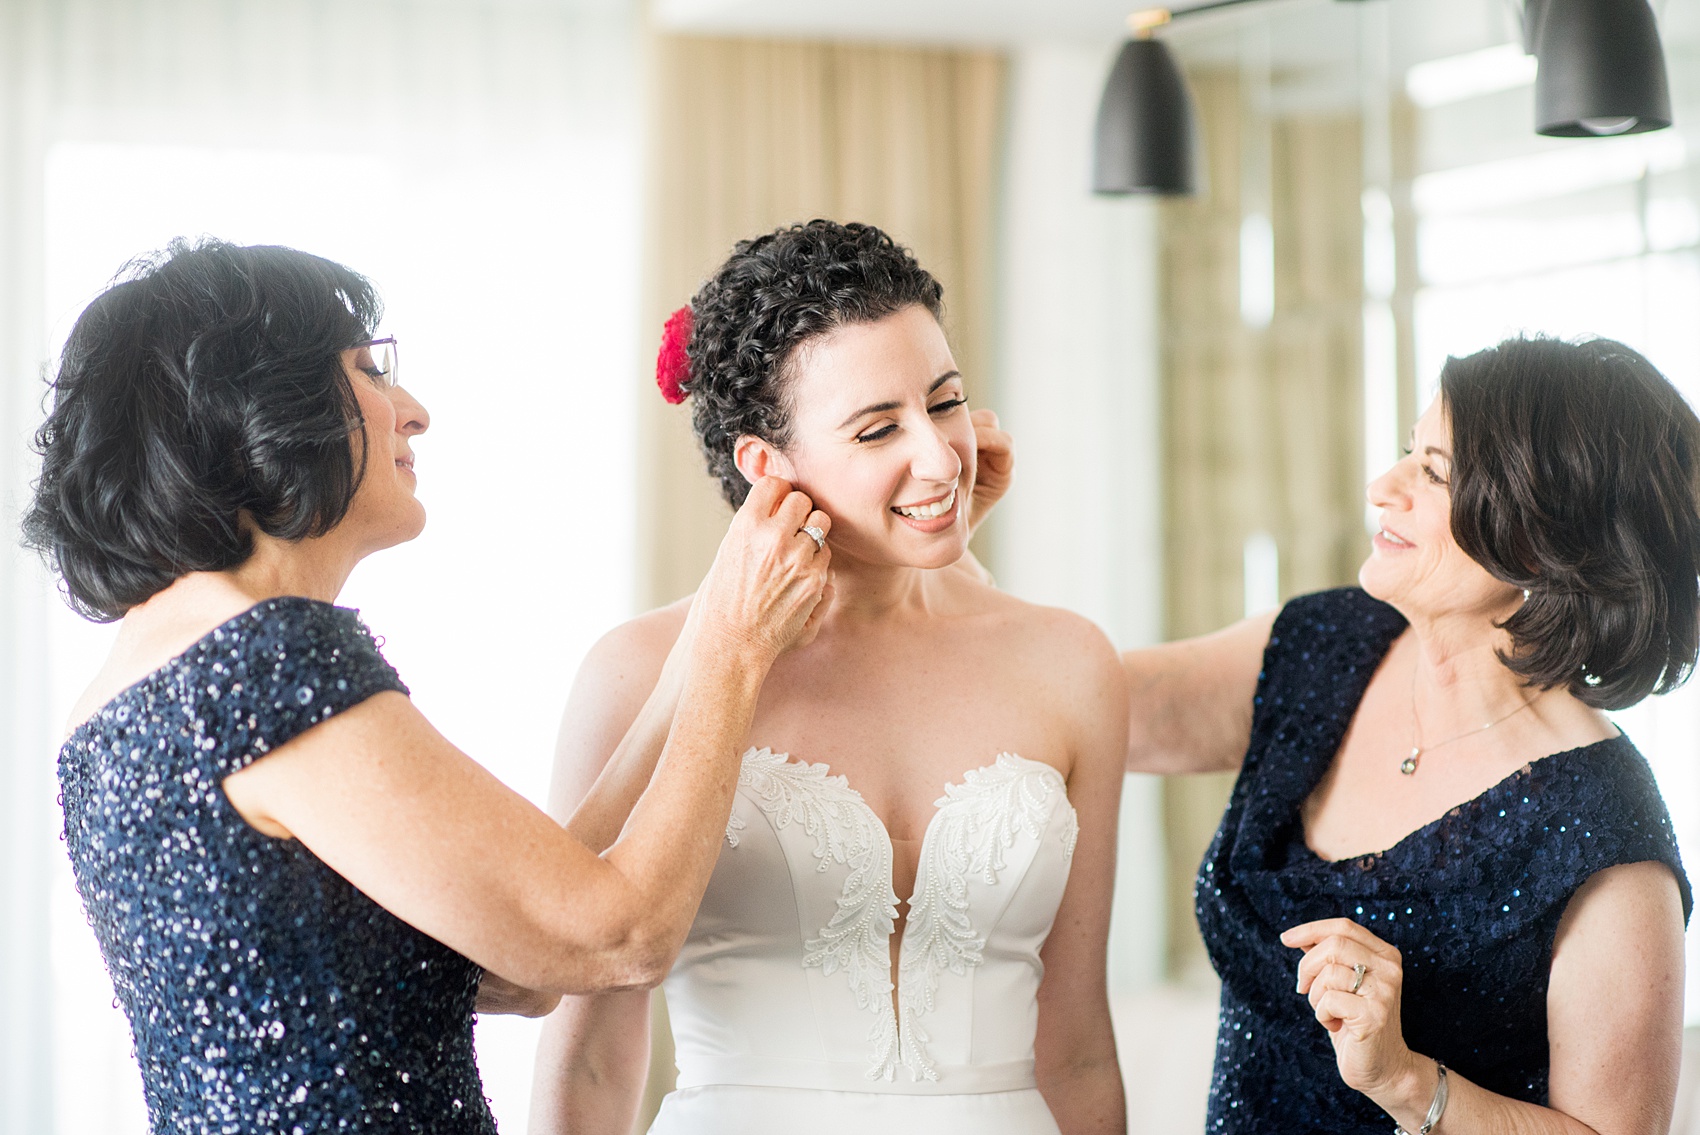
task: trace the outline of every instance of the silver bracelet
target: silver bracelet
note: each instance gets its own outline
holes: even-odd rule
[[[1429,1135],[1443,1115],[1448,1099],[1448,1078],[1446,1066],[1442,1062],[1435,1060],[1438,1076],[1437,1088],[1423,1124],[1415,1135]],[[1396,1122],[1393,1135],[1412,1135]]]

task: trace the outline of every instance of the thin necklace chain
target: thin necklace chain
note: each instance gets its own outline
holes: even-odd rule
[[[1547,691],[1542,690],[1499,718],[1434,744],[1424,746],[1420,740],[1420,729],[1416,709],[1416,668],[1413,664],[1411,700],[1412,714],[1412,747],[1409,755],[1401,762],[1400,769],[1401,773],[1408,776],[1415,774],[1421,756],[1465,738],[1487,731],[1530,707]]]

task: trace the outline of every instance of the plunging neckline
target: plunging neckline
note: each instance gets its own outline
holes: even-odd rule
[[[868,1075],[890,1079],[900,1064],[918,1079],[937,1079],[917,1019],[930,1011],[943,969],[960,975],[982,963],[985,938],[969,916],[965,891],[970,874],[993,885],[1005,867],[1003,852],[1022,830],[1041,838],[1058,810],[1051,797],[1057,791],[1068,810],[1063,836],[1065,862],[1071,859],[1079,824],[1062,773],[1053,766],[1008,751],[946,783],[923,832],[902,933],[897,934],[893,842],[884,820],[842,774],[833,773],[827,764],[796,760],[788,753],[752,746],[743,755],[739,784],[778,828],[797,823],[815,840],[814,853],[823,871],[829,859],[849,867],[827,926],[803,942],[802,965],[829,973],[843,970],[860,1007],[881,1015],[872,1033],[875,1066]],[[728,823],[727,840],[735,848],[743,821],[734,813]],[[936,844],[948,835],[947,855],[939,857]]]
[[[1066,789],[1067,782],[1060,770],[1050,763],[1027,758],[1011,750],[1001,750],[992,762],[971,768],[943,785],[941,796],[932,803],[932,811],[918,841],[904,840],[919,843],[916,864],[916,878],[908,900],[896,895],[894,883],[894,845],[887,824],[850,782],[846,774],[834,772],[829,764],[797,759],[789,752],[773,750],[764,746],[751,746],[747,752],[768,751],[781,758],[785,764],[801,770],[820,770],[824,777],[837,780],[865,812],[884,839],[888,855],[888,887],[896,898],[912,911],[921,883],[921,868],[936,825],[944,813],[944,807],[952,798],[952,790],[967,790],[976,774],[985,774],[999,767],[998,758],[1009,756],[1025,766],[1032,766],[1042,777],[1044,769],[1054,773],[1064,786],[1064,800],[1072,808],[1072,801],[1068,800]],[[905,916],[904,934],[899,937],[899,954],[910,924]]]

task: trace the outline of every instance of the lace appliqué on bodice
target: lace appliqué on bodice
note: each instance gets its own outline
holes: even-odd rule
[[[942,969],[960,975],[982,962],[985,938],[974,930],[969,914],[968,878],[976,875],[992,886],[1005,866],[1004,856],[1021,830],[1039,839],[1054,807],[1054,794],[1065,791],[1060,775],[1048,766],[1000,752],[994,765],[968,772],[961,785],[947,785],[925,839],[900,956],[901,1060],[917,1078],[938,1079],[926,1049],[928,1038],[918,1019],[932,1011]],[[1070,807],[1062,835],[1066,860],[1071,860],[1079,824]]]
[[[819,872],[833,862],[849,867],[832,919],[819,935],[805,943],[804,967],[817,966],[830,975],[842,969],[861,1009],[881,1014],[869,1035],[879,1063],[889,1066],[897,1050],[897,1032],[891,1000],[889,941],[895,926],[897,897],[892,886],[892,848],[880,821],[843,776],[831,776],[827,765],[794,762],[766,747],[745,753],[739,779],[777,829],[799,822],[814,840]],[[726,841],[735,849],[743,822],[734,815],[727,826]]]
[[[891,1080],[900,1065],[915,1079],[938,1080],[920,1019],[932,1010],[943,970],[960,976],[982,962],[985,940],[970,918],[969,883],[974,877],[994,886],[1005,867],[1005,854],[1022,832],[1040,839],[1058,803],[1067,808],[1061,833],[1065,862],[1071,859],[1079,827],[1061,775],[1051,766],[1001,752],[993,764],[967,772],[961,784],[948,784],[924,835],[914,894],[899,951],[897,1011],[893,1009],[889,944],[897,913],[891,842],[883,823],[844,776],[831,775],[827,765],[796,762],[767,748],[751,749],[744,755],[739,781],[777,829],[799,822],[814,840],[819,871],[836,862],[849,868],[829,924],[804,944],[803,965],[831,974],[843,969],[859,1008],[878,1017],[868,1034],[871,1047],[868,1078]],[[737,848],[743,821],[733,815],[726,829],[727,845]]]

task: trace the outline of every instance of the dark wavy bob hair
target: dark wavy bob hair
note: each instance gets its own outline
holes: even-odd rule
[[[1439,384],[1452,432],[1451,529],[1461,548],[1497,578],[1530,592],[1526,602],[1504,623],[1513,643],[1503,662],[1531,685],[1566,688],[1591,707],[1617,710],[1680,686],[1695,667],[1700,622],[1700,421],[1669,381],[1643,356],[1620,343],[1603,339],[1569,342],[1546,338],[1516,338],[1467,357],[1448,359]]]
[[[52,409],[35,437],[43,468],[23,524],[24,543],[41,551],[60,576],[71,607],[97,622],[114,620],[189,572],[227,570],[251,555],[253,529],[288,541],[324,534],[344,518],[363,475],[350,439],[364,424],[339,356],[372,336],[382,308],[368,280],[331,261],[287,248],[178,240],[161,253],[135,261],[78,317],[51,386]]]
[[[840,326],[874,322],[914,304],[924,307],[936,318],[943,319],[942,287],[908,251],[874,226],[817,219],[736,244],[730,257],[692,298],[693,327],[687,350],[691,374],[684,387],[693,404],[693,425],[711,473],[734,508],[741,505],[751,487],[735,465],[734,452],[738,437],[749,434],[781,448],[789,442],[790,416],[784,392],[789,369],[803,344]]]

